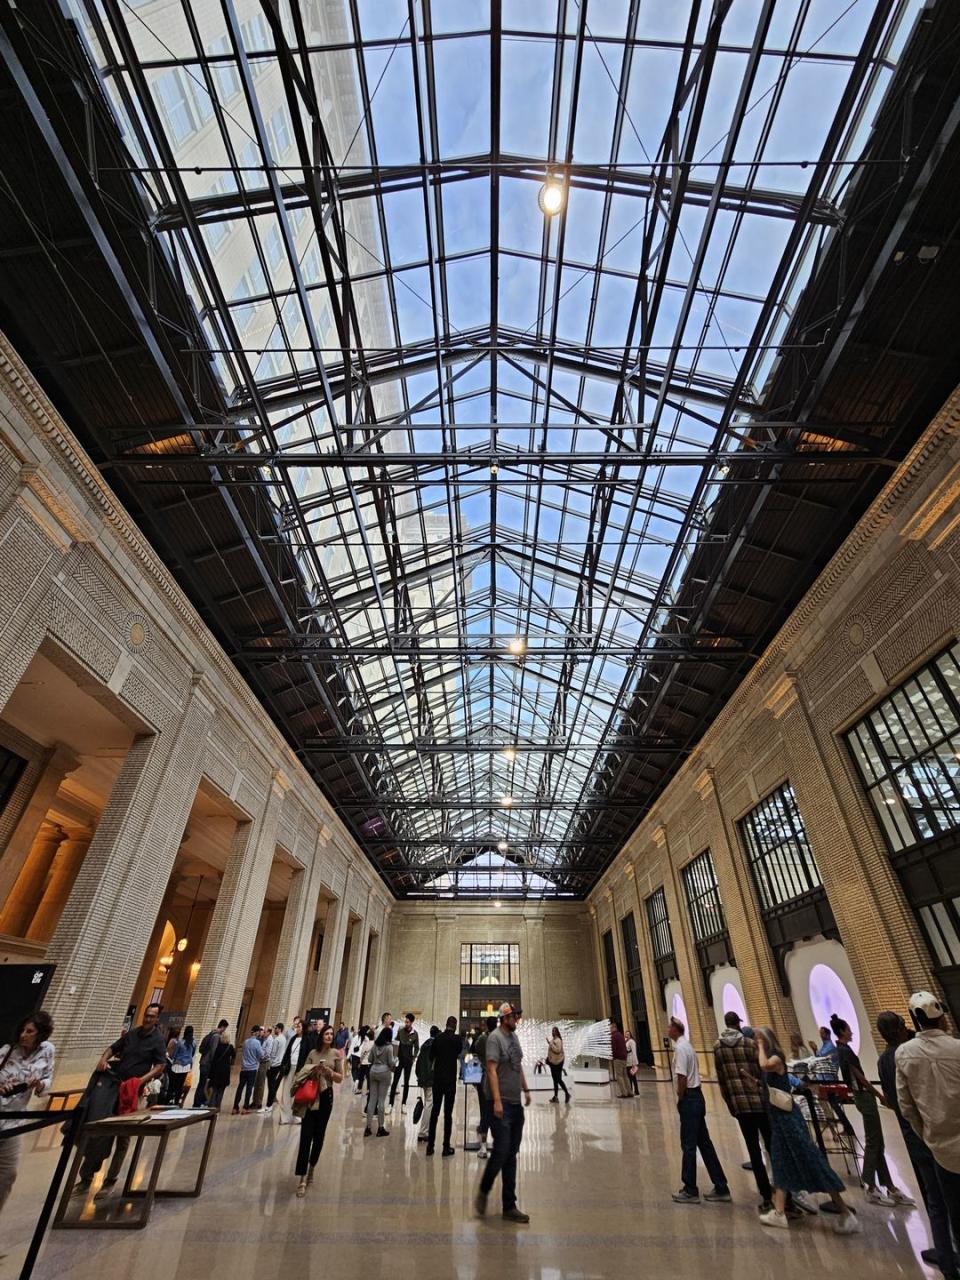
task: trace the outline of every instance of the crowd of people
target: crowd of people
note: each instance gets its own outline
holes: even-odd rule
[[[295,1165],[295,1196],[308,1195],[334,1106],[334,1090],[349,1074],[365,1115],[364,1137],[390,1137],[386,1122],[399,1096],[401,1117],[407,1112],[411,1087],[419,1093],[413,1117],[426,1156],[433,1156],[442,1116],[441,1158],[455,1155],[452,1128],[458,1082],[474,1084],[479,1104],[478,1145],[483,1167],[473,1206],[481,1217],[499,1177],[503,1218],[520,1224],[530,1220],[517,1201],[517,1163],[530,1096],[517,1026],[522,1011],[510,1003],[464,1034],[453,1015],[422,1040],[410,1012],[398,1027],[388,1011],[376,1027],[349,1028],[315,1020],[253,1026],[237,1051],[224,1018],[196,1044],[192,1027],[160,1029],[160,1007],[150,1004],[141,1022],[104,1049],[84,1096],[87,1120],[134,1110],[145,1094],[162,1105],[182,1107],[195,1064],[198,1076],[192,1106],[220,1109],[237,1058],[240,1066],[232,1114],[279,1111],[280,1123],[300,1125]],[[950,1280],[960,1280],[956,1246],[960,1239],[960,1041],[946,1031],[946,1010],[930,992],[917,992],[908,1003],[915,1031],[896,1012],[882,1012],[876,1026],[886,1046],[878,1062],[879,1087],[865,1074],[849,1024],[835,1014],[814,1043],[793,1036],[788,1054],[771,1027],[750,1028],[736,1012],[728,1012],[711,1056],[721,1096],[741,1133],[759,1197],[759,1223],[781,1231],[806,1214],[830,1213],[838,1235],[860,1232],[856,1206],[808,1126],[794,1060],[813,1054],[819,1080],[843,1082],[863,1124],[861,1183],[866,1203],[891,1208],[911,1208],[915,1201],[894,1183],[886,1161],[879,1107],[895,1114],[929,1218],[933,1245],[922,1254]],[[672,1017],[665,1031],[673,1046],[673,1078],[680,1129],[681,1186],[672,1199],[682,1205],[731,1202],[730,1184],[709,1133],[700,1065],[682,1020]],[[22,1021],[10,1043],[0,1048],[0,1205],[4,1206],[16,1178],[20,1151],[16,1119],[3,1119],[52,1087],[55,1057],[52,1018],[43,1010]],[[88,1142],[74,1194],[86,1196],[108,1156],[111,1162],[95,1196],[109,1197],[122,1171],[129,1140],[122,1137]],[[636,1043],[615,1021],[611,1027],[612,1081],[620,1099],[637,1096]],[[570,1102],[563,1037],[553,1026],[537,1068],[548,1067],[553,1085],[551,1103]],[[698,1185],[698,1156],[712,1184],[702,1197]],[[852,1131],[841,1106],[833,1099],[838,1121]]]

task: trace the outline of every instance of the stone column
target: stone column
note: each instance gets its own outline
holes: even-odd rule
[[[168,723],[159,734],[137,737],[130,747],[47,950],[47,959],[57,964],[48,1002],[62,1047],[61,1060],[87,1070],[122,1023],[169,878],[199,781],[213,709],[196,676],[181,717]]]
[[[749,867],[739,842],[725,820],[722,803],[713,769],[707,766],[693,783],[702,803],[709,844],[730,939],[740,978],[748,1015],[754,1025],[767,1025],[778,1028],[785,1037],[796,1028],[796,1016],[791,1003],[783,994],[768,943],[766,933],[753,892]]]
[[[50,752],[33,792],[0,860],[0,899],[5,905],[0,921],[0,932],[19,937],[29,924],[43,890],[45,876],[50,864],[46,864],[40,883],[35,885],[28,866],[33,845],[61,784],[68,775],[79,767],[80,759],[64,745],[58,743]]]
[[[349,1025],[359,1019],[362,997],[362,986],[367,960],[369,941],[369,930],[367,922],[367,906],[362,918],[354,921],[351,937],[350,954],[344,986],[344,995],[341,1013],[342,1020]]]
[[[342,896],[331,903],[328,908],[319,968],[315,988],[314,1007],[329,1007],[332,1018],[335,1013],[340,981],[349,917],[347,898],[350,889],[351,873],[348,869]]]
[[[320,885],[320,873],[319,860],[314,856],[307,868],[295,872],[291,879],[268,1003],[268,1008],[288,1026],[294,1016],[304,1012],[299,1007],[305,972],[310,961],[310,950],[316,916]]]
[[[93,837],[94,828],[82,827],[67,830],[66,838],[61,842],[51,869],[43,896],[27,931],[28,939],[45,942],[49,940],[70,895]]]
[[[522,989],[521,994],[527,1015],[536,1019],[544,1019],[555,1016],[556,1011],[547,1009],[544,933],[544,922],[541,916],[532,917],[524,916],[527,963],[527,975],[525,980],[526,992]]]
[[[223,1016],[236,1027],[274,856],[281,808],[289,784],[282,774],[274,772],[263,808],[255,820],[238,824],[212,916],[199,972],[186,1021],[195,1026],[212,1026]]]
[[[48,876],[60,846],[66,838],[66,832],[58,823],[45,819],[41,823],[30,849],[28,856],[0,918],[0,932],[17,937],[25,937],[30,923],[41,901]]]
[[[375,952],[371,952],[370,977],[361,1014],[361,1021],[371,1024],[375,1022],[383,1011],[384,987],[390,937],[391,910],[388,906],[384,911],[380,934],[374,939],[376,946]]]
[[[833,913],[871,1024],[880,1010],[901,1008],[906,993],[929,980],[929,964],[919,938],[916,923],[879,841],[855,840],[846,809],[838,797],[837,788],[844,784],[850,790],[838,745],[828,733],[822,741],[814,729],[800,685],[792,674],[787,673],[767,698],[766,705],[779,723],[797,802]],[[848,795],[846,803],[855,807],[856,801]]]

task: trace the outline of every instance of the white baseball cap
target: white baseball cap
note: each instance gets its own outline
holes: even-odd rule
[[[910,996],[908,1004],[911,1012],[922,1012],[928,1020],[935,1020],[945,1016],[946,1009],[936,996],[928,991],[917,991]]]

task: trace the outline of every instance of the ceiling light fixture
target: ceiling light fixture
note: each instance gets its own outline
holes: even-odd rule
[[[499,851],[503,852],[507,852],[509,849],[509,843],[505,840],[499,841],[497,846]]]
[[[510,795],[504,795],[501,799],[500,803],[502,807],[508,808],[512,806],[513,802],[513,797]]]
[[[546,216],[551,217],[559,213],[563,208],[565,201],[565,192],[563,184],[553,177],[549,177],[540,188],[538,199],[539,208]]]
[[[515,637],[509,642],[507,647],[509,652],[516,656],[520,656],[525,652],[526,644],[525,640],[521,637]]]
[[[503,749],[502,754],[507,761],[513,763],[516,759],[517,755],[516,748],[509,746]]]

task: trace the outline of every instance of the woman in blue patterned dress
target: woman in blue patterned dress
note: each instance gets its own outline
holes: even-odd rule
[[[785,1056],[772,1030],[758,1027],[755,1031],[759,1062],[767,1092],[767,1109],[771,1127],[771,1158],[774,1188],[774,1208],[759,1217],[764,1226],[787,1229],[788,1223],[785,1211],[787,1193],[824,1192],[829,1194],[839,1213],[833,1228],[839,1234],[855,1234],[861,1229],[854,1212],[842,1198],[844,1184],[810,1136],[806,1122],[792,1095],[785,1064]],[[777,1103],[781,1099],[790,1101],[786,1109]]]

